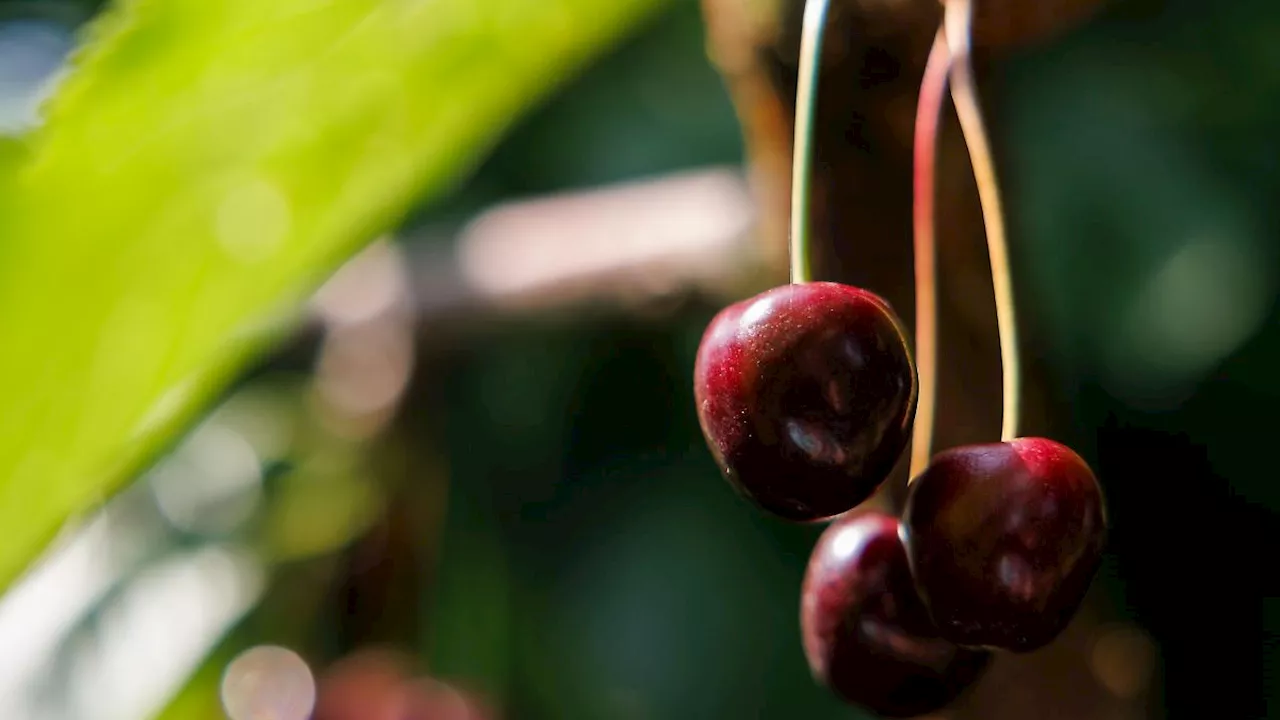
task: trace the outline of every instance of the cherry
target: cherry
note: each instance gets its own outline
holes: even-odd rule
[[[772,513],[789,520],[805,522],[826,519],[846,511],[868,498],[888,475],[904,449],[915,412],[917,380],[901,324],[886,301],[865,290],[826,281],[783,285],[725,308],[709,323],[695,360],[694,389],[699,420],[710,449],[726,478],[741,492]]]
[[[1099,563],[1106,532],[1106,512],[1099,484],[1084,460],[1064,445],[1042,438],[1023,438],[1003,443],[965,446],[940,453],[911,485],[904,514],[905,540],[918,589],[942,635],[957,643],[1027,652],[1048,644],[1064,629],[1081,603]]]
[[[993,655],[988,651],[963,648],[940,638],[916,592],[899,532],[899,520],[879,512],[867,511],[848,514],[831,525],[819,540],[811,555],[802,590],[801,623],[805,654],[813,674],[846,701],[863,706],[885,717],[911,717],[938,710],[951,702],[982,675]]]

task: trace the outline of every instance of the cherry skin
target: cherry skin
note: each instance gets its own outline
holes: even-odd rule
[[[917,379],[901,323],[885,300],[865,290],[827,281],[783,285],[725,308],[709,323],[695,359],[694,390],[699,421],[707,443],[723,474],[737,490],[777,516],[800,523],[823,520],[845,512],[868,498],[890,473],[907,443],[916,405]]]
[[[845,700],[871,710],[884,717],[906,718],[933,712],[951,703],[983,674],[992,658],[990,651],[962,648],[939,637],[915,589],[896,518],[874,511],[856,511],[837,520],[823,534],[811,555],[802,590],[801,621],[804,651],[813,675]]]
[[[1065,628],[1083,600],[1098,566],[1105,540],[1107,520],[1102,493],[1096,478],[1084,460],[1064,445],[1042,438],[1021,438],[1009,442],[966,446],[940,453],[911,485],[903,519],[908,554],[920,594],[943,635],[956,643],[1028,652],[1047,645]]]

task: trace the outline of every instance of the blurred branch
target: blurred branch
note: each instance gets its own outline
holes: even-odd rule
[[[603,303],[631,306],[682,293],[699,292],[728,297],[757,282],[763,263],[755,244],[757,210],[747,181],[733,168],[710,168],[687,171],[639,181],[500,204],[481,214],[454,236],[443,238],[411,235],[400,239],[403,267],[387,267],[386,244],[377,244],[347,265],[315,298],[308,334],[343,324],[343,319],[373,314],[372,306],[389,302],[395,286],[407,294],[417,326],[430,327],[458,320],[476,321],[485,317],[536,312]]]

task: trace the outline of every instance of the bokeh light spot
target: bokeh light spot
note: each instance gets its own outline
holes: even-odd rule
[[[1156,649],[1150,637],[1139,628],[1129,625],[1123,625],[1105,629],[1094,642],[1090,662],[1093,672],[1099,683],[1119,698],[1131,699],[1137,697],[1149,687],[1155,670]]]
[[[290,231],[291,213],[289,201],[275,184],[263,178],[255,178],[232,189],[223,199],[217,210],[215,231],[218,242],[232,257],[243,262],[254,263],[270,258],[281,245]]]
[[[274,646],[259,646],[244,652],[228,665],[224,674],[221,689],[223,706],[230,720],[306,720],[314,708],[316,697],[315,680],[306,662],[296,653],[285,648]]]
[[[1133,403],[1173,403],[1215,365],[1228,357],[1259,330],[1266,318],[1276,290],[1268,260],[1252,245],[1239,238],[1218,237],[1191,241],[1169,258],[1149,279],[1112,334],[1115,339],[1108,368],[1113,388]]]
[[[260,461],[253,447],[243,436],[227,427],[210,423],[201,428],[179,447],[175,454],[157,467],[150,476],[151,485],[159,510],[173,526],[189,532],[208,533],[231,532],[250,517],[260,501],[262,476]]]

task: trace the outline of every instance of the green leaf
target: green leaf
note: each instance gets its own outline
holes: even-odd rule
[[[439,190],[489,147],[512,118],[590,56],[665,0],[132,0],[120,2],[98,21],[37,134],[0,145],[0,528],[0,584],[10,581],[72,514],[86,510],[139,470],[294,314],[299,302],[343,259],[394,224],[427,192]]]

